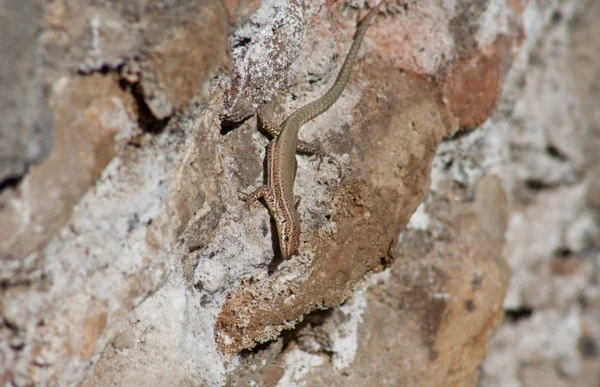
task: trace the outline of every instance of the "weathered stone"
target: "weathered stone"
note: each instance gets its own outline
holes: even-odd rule
[[[2,91],[0,97],[0,187],[15,185],[26,173],[29,167],[45,159],[51,151],[53,138],[53,117],[44,94],[41,71],[38,65],[40,47],[39,40],[40,31],[39,27],[46,5],[46,1],[30,1],[11,0],[3,2],[0,12],[1,25],[0,30],[0,50],[3,58],[0,62],[0,87]]]
[[[207,2],[198,10],[195,18],[174,29],[165,40],[146,50],[126,67],[134,66],[139,69],[140,86],[145,102],[155,117],[161,119],[171,116],[176,111],[181,111],[190,100],[200,92],[207,93],[206,81],[216,68],[229,60],[226,37],[227,33],[227,25],[223,7],[217,2]]]
[[[437,143],[441,140],[444,128],[434,96],[427,84],[401,75],[389,74],[384,80],[375,76],[384,72],[372,65],[367,71],[373,74],[371,88],[357,104],[362,124],[354,126],[338,137],[345,140],[337,142],[335,152],[339,154],[351,154],[350,161],[351,169],[346,170],[343,184],[333,187],[332,198],[324,201],[333,203],[329,222],[335,222],[335,227],[328,226],[325,219],[314,219],[318,225],[308,240],[309,251],[286,267],[280,267],[274,275],[247,283],[238,291],[230,295],[217,322],[216,338],[223,350],[230,353],[254,346],[254,342],[272,339],[284,328],[317,308],[327,308],[338,305],[360,284],[366,272],[382,270],[391,263],[390,249],[402,227],[423,199],[429,187],[429,168]],[[386,103],[375,104],[374,89]],[[398,171],[397,161],[403,161],[406,165]],[[356,156],[352,155],[353,148],[361,150]],[[409,130],[408,124],[420,130]],[[404,96],[402,103],[397,95]],[[406,130],[395,130],[398,126]],[[405,144],[416,144],[412,148]]]
[[[169,255],[175,240],[166,216],[167,191],[164,184],[175,165],[175,151],[183,141],[183,135],[168,131],[144,143],[142,148],[132,147],[114,159],[95,184],[95,189],[88,191],[73,209],[66,226],[59,229],[42,248],[28,256],[13,277],[3,278],[2,301],[2,319],[10,323],[0,328],[0,349],[5,360],[2,378],[11,381],[20,380],[26,384],[75,384],[83,380],[106,345],[119,330],[127,313],[163,281],[168,270],[165,260]],[[81,169],[70,172],[73,178],[88,177],[90,169]],[[114,132],[101,128],[95,135],[115,138]],[[18,338],[23,338],[16,348],[10,348],[4,338],[12,338],[9,342],[18,343]],[[104,120],[126,119],[121,116],[108,114]],[[115,144],[109,141],[109,153],[114,152]],[[1,274],[6,275],[9,266],[5,265]],[[103,113],[111,113],[110,108],[104,108]],[[119,101],[113,95],[112,102]],[[95,77],[84,78],[89,81]]]
[[[306,383],[307,385],[362,386],[372,385],[373,379],[383,386],[410,385],[422,386],[455,385],[475,385],[488,340],[502,320],[503,312],[502,302],[508,281],[509,271],[501,251],[503,241],[488,235],[478,220],[477,210],[490,200],[482,195],[477,195],[473,203],[455,205],[432,198],[426,204],[431,207],[432,226],[428,230],[410,229],[403,232],[401,240],[390,253],[396,258],[391,268],[369,280],[367,292],[359,291],[340,308],[329,313],[317,312],[311,315],[287,336],[288,347],[274,364],[287,370],[281,380]],[[296,369],[307,368],[302,377],[290,373],[291,368],[286,361],[293,355]],[[230,376],[229,383],[234,386],[249,377],[236,373]],[[255,361],[254,382],[266,367]],[[500,208],[506,212],[508,208],[505,202]]]
[[[421,32],[433,11],[443,15],[443,10],[418,4],[411,11],[410,17],[402,13],[378,17],[368,33],[347,91],[330,111],[302,128],[301,137],[309,141],[318,138],[342,164],[344,180],[338,181],[336,167],[326,164],[316,171],[316,162],[300,156],[295,191],[303,198],[299,208],[304,226],[300,255],[285,263],[273,258],[275,247],[267,211],[262,208],[249,212],[239,198],[239,191],[246,192],[262,181],[262,153],[268,140],[255,131],[256,121],[250,119],[219,137],[220,122],[214,121],[215,106],[210,105],[198,119],[173,182],[173,195],[169,198],[173,228],[182,231],[182,284],[177,274],[170,277],[165,290],[159,290],[149,301],[148,307],[135,311],[127,328],[139,333],[138,343],[127,354],[109,348],[90,384],[114,380],[123,385],[138,380],[155,383],[166,378],[175,383],[184,383],[193,374],[197,384],[226,384],[224,370],[217,348],[231,354],[266,340],[278,338],[283,329],[291,329],[314,310],[338,305],[362,287],[365,276],[404,260],[399,250],[420,258],[429,253],[437,259],[428,266],[401,266],[401,271],[415,276],[411,283],[399,282],[413,320],[392,321],[388,329],[398,331],[398,324],[410,327],[400,330],[416,340],[401,349],[418,347],[423,367],[432,361],[438,370],[432,373],[433,382],[474,380],[488,339],[502,315],[501,303],[507,274],[500,253],[506,221],[506,199],[502,185],[490,176],[476,192],[476,204],[462,206],[431,229],[447,250],[416,243],[405,246],[397,237],[430,188],[430,164],[443,136],[450,132],[457,119],[439,100],[444,85],[429,78],[448,62],[428,62],[430,53],[395,45],[398,37],[414,36],[413,25]],[[329,352],[335,369],[328,377],[336,379],[336,372],[351,373],[347,365],[364,364],[363,375],[372,371],[366,357],[386,355],[343,350],[342,338],[348,330],[358,329],[370,319],[356,311],[370,303],[358,299],[333,312],[333,318],[296,343],[292,332],[283,336],[289,347],[275,360],[269,354],[266,368],[261,368],[263,351],[246,352],[244,363],[228,383],[287,383],[301,376],[319,378],[301,364],[326,364]],[[341,27],[342,16],[327,21],[328,8],[310,9],[316,19],[292,69],[283,68],[268,90],[257,90],[273,97],[279,85],[292,84],[288,92],[276,98],[285,106],[274,113],[282,117],[319,96],[330,86],[350,44],[354,23]],[[218,103],[219,93],[225,91],[222,119],[236,121],[254,112],[262,100],[251,85],[234,96],[227,81],[219,85],[212,103]],[[434,204],[439,206],[448,198],[459,198],[467,204],[474,193],[469,189],[448,189]],[[390,71],[389,63],[404,63],[414,56],[422,66],[403,73]],[[242,62],[236,64],[241,79],[265,75],[254,67]],[[144,360],[148,355],[160,357],[165,372],[159,377]],[[139,366],[119,372],[110,367],[116,359]],[[421,381],[424,375],[408,372],[389,379]],[[153,308],[180,293],[176,307]],[[253,39],[247,38],[237,49],[251,51]],[[381,335],[372,344],[377,349],[391,335]],[[483,56],[487,46],[473,50],[472,57]],[[474,266],[492,278],[474,276]],[[289,71],[295,75],[290,83],[282,76]],[[278,40],[268,31],[264,43]],[[267,4],[258,17],[275,9]],[[447,263],[434,253],[451,256]],[[431,273],[441,283],[428,283]],[[386,294],[381,296],[381,303],[389,307]],[[259,22],[249,29],[268,28]],[[438,298],[446,291],[453,299]],[[186,342],[186,350],[179,349],[178,342]],[[231,5],[242,16],[246,11]],[[182,358],[193,370],[186,371]],[[245,92],[251,97],[236,99]],[[338,49],[331,42],[342,41]],[[240,37],[249,32],[240,30]]]
[[[471,129],[477,127],[487,120],[496,108],[502,88],[503,79],[512,62],[510,52],[513,47],[513,42],[505,36],[500,36],[494,44],[486,48],[484,52],[474,52],[472,57],[463,58],[453,66],[451,72],[444,82],[444,97],[448,102],[447,106],[460,128]]]
[[[432,231],[410,230],[404,232],[402,240],[392,252],[396,258],[389,274],[372,284],[366,295],[367,305],[356,335],[355,354],[346,368],[336,369],[335,362],[327,363],[301,380],[309,385],[345,385],[368,386],[377,378],[379,385],[414,385],[419,386],[474,385],[487,343],[503,316],[502,301],[510,272],[498,248],[503,242],[490,239],[483,231],[468,207],[462,209],[459,215],[449,215],[454,211],[447,205],[435,209],[435,217],[443,221],[445,238],[435,238],[428,235]]]
[[[69,217],[74,205],[99,177],[108,163],[132,135],[136,134],[136,111],[132,96],[119,87],[116,76],[93,75],[89,77],[77,78],[71,81],[65,80],[57,94],[53,107],[56,116],[54,148],[48,159],[39,165],[34,166],[18,186],[3,191],[0,195],[3,204],[0,208],[0,238],[1,244],[0,255],[4,260],[3,280],[14,276],[16,270],[28,270],[20,265],[24,256],[36,250],[60,229]],[[24,207],[29,215],[24,217]]]
[[[600,32],[600,4],[595,2],[564,1],[560,2],[528,4],[524,17],[524,48],[507,79],[504,114],[507,118],[494,117],[508,122],[489,138],[489,145],[500,139],[510,151],[498,160],[494,168],[511,190],[513,208],[507,230],[506,257],[513,271],[505,302],[508,318],[491,341],[482,370],[481,385],[490,386],[520,385],[530,387],[541,385],[568,386],[566,385],[597,386],[599,357],[595,349],[600,341],[597,297],[598,265],[600,238],[600,213],[596,204],[598,149],[600,142],[600,118],[598,114],[600,45],[593,37]]]
[[[435,150],[443,135],[449,133],[453,122],[460,118],[460,112],[447,112],[444,106],[438,102],[434,86],[415,77],[388,73],[373,62],[364,71],[370,73],[372,89],[363,92],[362,98],[353,104],[362,118],[357,128],[350,126],[341,134],[335,132],[329,135],[334,153],[352,155],[343,182],[337,189],[333,184],[334,195],[319,202],[331,203],[332,211],[327,216],[336,226],[328,226],[326,222],[312,216],[307,224],[315,230],[309,240],[312,247],[309,253],[303,255],[296,268],[294,263],[281,267],[270,277],[251,278],[236,292],[230,294],[217,322],[215,336],[221,348],[228,353],[234,353],[275,337],[301,320],[302,316],[318,308],[328,308],[341,303],[362,280],[366,273],[383,269],[393,260],[389,252],[395,238],[423,198],[429,187],[429,167]],[[499,92],[498,83],[506,70],[504,48],[492,62],[489,70],[484,66],[483,72],[493,71],[495,77],[488,87],[487,76],[479,80],[482,88],[490,88],[489,93],[494,102]],[[479,116],[492,113],[488,105]],[[385,81],[377,81],[377,74],[385,74]],[[398,170],[398,162],[402,162],[403,168]],[[449,94],[458,101],[459,95]],[[308,212],[319,211],[318,207]],[[505,219],[498,222],[505,224]]]
[[[0,146],[0,160],[4,160],[3,150],[25,153],[19,164],[39,161],[22,176],[23,168],[16,169],[1,161],[0,179],[4,179],[4,167],[11,169],[8,184],[0,184],[0,314],[0,356],[3,360],[0,375],[1,383],[14,385],[47,384],[67,385],[81,383],[108,342],[120,328],[128,312],[161,284],[171,266],[177,238],[168,220],[181,224],[170,210],[168,196],[171,175],[174,171],[181,147],[190,130],[180,128],[177,122],[164,122],[154,131],[156,121],[146,113],[148,101],[135,94],[116,70],[128,59],[156,49],[149,71],[172,78],[167,86],[152,96],[171,104],[172,110],[181,109],[192,101],[205,102],[208,82],[218,66],[227,67],[227,22],[222,3],[211,1],[205,2],[175,1],[149,5],[128,3],[63,1],[49,2],[42,22],[36,22],[38,8],[29,4],[7,18],[19,24],[25,12],[29,18],[19,37],[16,30],[0,37],[0,45],[14,46],[26,54],[13,56],[27,61],[19,71],[8,72],[19,82],[23,70],[32,81],[23,84],[30,89],[20,106],[21,128],[12,124],[1,129],[10,131]],[[43,122],[44,103],[30,103],[41,91],[42,85],[54,115],[55,127],[53,152],[41,150],[40,140],[27,134],[32,123],[40,127],[40,134],[48,144],[52,127]],[[8,54],[2,62],[2,70],[20,64],[7,62]],[[23,45],[15,44],[15,37],[23,39]],[[39,152],[34,161],[31,157],[36,148]],[[130,339],[121,349],[134,345]],[[144,82],[142,71],[136,81]]]
[[[237,29],[232,35],[230,43],[235,64],[232,75],[226,81],[226,90],[223,101],[221,116],[224,123],[236,123],[243,120],[256,113],[258,107],[265,101],[273,98],[275,92],[285,86],[287,72],[290,66],[299,53],[301,37],[305,31],[309,14],[304,10],[305,5],[301,1],[293,0],[288,2],[275,3],[264,3],[261,12],[252,13],[242,27]],[[255,8],[251,3],[242,9],[246,10]]]
[[[68,218],[73,206],[99,176],[105,166],[132,137],[141,133],[136,123],[147,119],[139,108],[149,105],[160,119],[191,102],[193,96],[200,97],[206,92],[206,81],[218,65],[227,64],[226,32],[227,26],[223,6],[215,2],[193,4],[183,1],[164,4],[164,14],[157,13],[158,9],[122,6],[112,7],[108,2],[92,5],[80,2],[56,1],[49,5],[44,16],[46,28],[42,34],[44,67],[36,69],[45,79],[56,119],[55,148],[50,158],[43,164],[31,169],[23,184],[5,190],[2,194],[2,214],[0,256],[16,260],[10,264],[9,277],[18,268],[22,269],[20,261],[27,253],[35,250],[48,240]],[[149,58],[138,77],[148,100],[142,102],[136,101],[128,90],[122,89],[115,75],[71,78],[68,71],[91,71],[114,68],[122,64],[128,56]],[[22,142],[32,141],[28,146],[45,151],[29,136],[19,137],[20,129],[12,126],[4,146],[23,153],[24,148],[8,140],[14,133]],[[137,28],[133,21],[147,20],[146,28]],[[40,108],[34,113],[22,113],[23,117],[33,117],[44,110]],[[31,216],[23,217],[22,212],[25,207]],[[55,202],[46,201],[48,196],[58,198]],[[14,160],[2,166],[13,165]],[[144,57],[140,52],[150,52]],[[19,165],[27,165],[24,160]]]
[[[541,369],[551,382],[556,377],[579,378],[599,336],[591,311],[598,297],[590,286],[596,258],[592,257],[596,214],[587,210],[596,203],[594,182],[581,180],[596,153],[576,104],[559,98],[568,88],[553,66],[567,56],[563,29],[574,0],[565,0],[562,12],[551,11],[560,2],[459,2],[390,2],[369,29],[346,92],[330,111],[301,128],[302,140],[319,139],[342,166],[342,179],[333,165],[299,155],[295,193],[301,196],[302,240],[299,256],[281,263],[268,212],[262,206],[250,212],[239,198],[262,182],[266,138],[256,131],[256,119],[248,119],[267,100],[279,100],[283,107],[269,107],[277,120],[322,95],[333,82],[363,11],[338,3],[228,1],[236,74],[220,74],[209,90],[204,80],[219,65],[226,69],[224,7],[216,2],[171,1],[153,4],[56,1],[48,4],[43,55],[52,104],[67,119],[96,116],[80,128],[94,148],[78,145],[69,162],[58,163],[63,180],[55,182],[69,197],[49,200],[33,217],[57,215],[36,229],[44,238],[23,238],[16,246],[31,253],[2,265],[0,352],[8,367],[0,378],[5,383],[111,385],[373,385],[475,385],[488,340],[503,316],[502,303],[508,280],[504,252],[514,269],[510,292],[514,307],[482,371],[486,387],[501,379],[521,384],[535,382]],[[126,128],[93,125],[111,111],[110,102],[126,101]],[[199,108],[149,129],[147,112],[163,118],[200,98]],[[34,182],[27,177],[3,193],[9,204],[29,204],[20,198]],[[558,55],[541,54],[531,60],[518,54],[521,44],[525,50],[557,48]],[[522,77],[504,74],[511,63],[533,71]],[[14,210],[6,217],[17,230],[27,213]],[[481,127],[441,141],[459,127],[471,128],[485,122]],[[575,346],[584,337],[588,355],[579,355]],[[535,33],[548,35],[548,44],[529,39]],[[535,339],[530,347],[518,345],[524,336]],[[525,243],[529,234],[545,243]],[[517,88],[529,84],[522,100]],[[488,120],[497,105],[503,108]]]
[[[221,3],[213,0],[194,1],[182,0],[169,0],[158,3],[147,3],[143,1],[115,2],[104,0],[96,1],[58,0],[49,3],[45,16],[46,28],[44,32],[44,59],[49,67],[45,70],[94,72],[104,69],[115,69],[125,63],[127,59],[136,57],[146,50],[151,50],[169,40],[189,23],[194,24],[203,21],[203,29],[211,32],[212,44],[223,42],[226,26],[224,8]],[[212,53],[215,60],[225,52],[221,45],[221,50]],[[190,45],[193,51],[197,53],[196,42],[180,41]],[[204,31],[198,40],[203,43],[208,42]],[[171,58],[174,67],[178,65],[179,58]],[[200,69],[206,64],[199,64]]]

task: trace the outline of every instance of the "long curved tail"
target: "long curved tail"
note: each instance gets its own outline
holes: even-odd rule
[[[334,84],[323,96],[299,109],[287,118],[286,122],[294,123],[296,125],[301,126],[308,121],[318,116],[327,110],[338,100],[346,86],[350,77],[352,68],[368,26],[375,15],[378,9],[386,0],[382,0],[363,18],[356,33],[355,38],[347,55],[346,60],[339,73]]]

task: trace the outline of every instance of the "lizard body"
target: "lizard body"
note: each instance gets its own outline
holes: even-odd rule
[[[299,197],[294,196],[293,189],[297,166],[296,151],[315,154],[321,156],[325,155],[319,147],[298,140],[298,133],[302,125],[328,110],[340,97],[348,82],[354,62],[369,24],[379,7],[386,0],[383,0],[371,10],[361,22],[345,61],[332,87],[320,98],[295,111],[283,123],[280,129],[271,125],[264,126],[274,138],[269,144],[266,151],[267,165],[267,183],[248,195],[245,200],[251,203],[263,198],[276,225],[280,248],[283,259],[289,259],[297,252],[300,241],[300,218],[296,210],[300,201]]]

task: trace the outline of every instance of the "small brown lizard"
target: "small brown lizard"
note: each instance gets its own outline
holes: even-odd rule
[[[280,128],[276,126],[265,123],[265,129],[275,138],[268,145],[266,150],[267,164],[267,184],[246,195],[245,199],[250,205],[263,197],[276,225],[280,248],[283,259],[288,260],[297,252],[300,241],[301,224],[297,209],[301,199],[293,194],[293,189],[297,167],[296,152],[315,154],[322,157],[324,153],[319,146],[297,140],[300,126],[328,110],[340,97],[348,82],[354,62],[366,31],[379,6],[387,0],[383,0],[369,12],[361,22],[345,61],[339,73],[333,86],[320,98],[295,111],[284,121]]]

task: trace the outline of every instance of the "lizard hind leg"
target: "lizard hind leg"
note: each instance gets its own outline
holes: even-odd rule
[[[258,115],[257,113],[258,118],[259,126],[265,130],[272,138],[276,138],[281,131],[281,127],[276,122],[269,118],[267,114],[259,110]]]
[[[342,176],[342,169],[341,165],[338,160],[334,157],[330,155],[326,155],[326,156],[329,160],[329,164],[330,163],[335,165],[338,171],[338,178],[341,178]]]
[[[296,152],[309,155],[314,155],[320,158],[326,157],[326,152],[325,152],[321,143],[317,140],[310,143],[305,141],[299,140],[297,144]]]
[[[298,152],[306,154],[315,155],[319,159],[318,163],[317,170],[320,170],[321,165],[324,158],[328,159],[330,163],[334,164],[338,170],[338,177],[342,177],[342,170],[341,165],[336,158],[326,153],[323,148],[321,144],[318,140],[313,141],[315,142],[310,143],[303,141],[298,141],[297,150]]]
[[[320,142],[316,140],[310,143],[305,141],[299,140],[297,144],[296,151],[299,153],[316,156],[319,160],[317,169],[320,170],[321,163],[323,158],[327,156],[327,155]]]
[[[338,168],[338,177],[341,177],[342,173],[342,169],[339,162],[334,157],[327,154],[319,140],[309,142],[298,140],[296,150],[298,153],[310,155],[315,155],[319,159],[317,169],[319,171],[322,164],[322,160],[327,157],[330,161],[333,164]],[[274,138],[277,138],[281,131],[281,127],[276,122],[269,118],[269,114],[265,113],[261,108],[258,113],[259,126],[264,129],[268,134]]]

